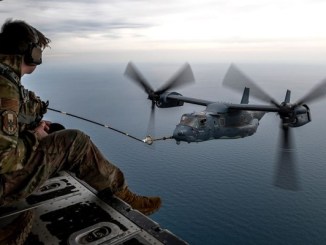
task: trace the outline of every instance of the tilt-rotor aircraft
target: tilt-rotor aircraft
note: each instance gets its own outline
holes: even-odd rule
[[[183,114],[170,139],[175,139],[177,143],[183,142],[201,142],[216,139],[232,139],[241,138],[253,135],[256,131],[258,127],[260,119],[268,112],[273,112],[279,115],[281,123],[281,147],[278,154],[277,171],[274,184],[279,187],[290,190],[299,190],[299,184],[296,172],[295,161],[293,154],[293,144],[291,134],[291,128],[301,127],[311,121],[310,110],[306,103],[314,101],[326,95],[326,79],[324,80],[305,96],[295,103],[291,103],[291,91],[287,89],[284,100],[281,104],[266,93],[234,65],[230,66],[223,80],[223,85],[232,89],[243,92],[242,98],[240,104],[226,103],[218,102],[195,98],[186,97],[176,92],[172,92],[168,90],[192,83],[196,80],[195,79],[189,64],[185,64],[177,73],[160,88],[155,91],[131,61],[127,66],[125,74],[145,91],[152,103],[151,109],[150,124],[153,124],[155,110],[155,106],[161,108],[168,108],[181,106],[188,103],[207,107],[203,111]],[[269,105],[249,104],[249,94],[253,97],[269,103]],[[148,135],[144,141],[151,145],[156,139]]]

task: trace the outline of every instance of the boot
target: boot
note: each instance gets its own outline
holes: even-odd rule
[[[130,205],[132,208],[137,210],[146,215],[149,215],[153,213],[159,209],[161,205],[161,198],[159,197],[151,197],[139,196],[131,192],[128,188],[129,187],[126,187],[120,191],[116,192],[115,195]]]

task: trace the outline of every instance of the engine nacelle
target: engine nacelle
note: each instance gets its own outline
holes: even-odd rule
[[[160,95],[160,99],[156,102],[157,107],[162,108],[167,108],[174,107],[183,106],[184,102],[182,101],[171,99],[168,98],[169,95],[177,95],[182,96],[182,95],[176,92],[167,92]]]
[[[294,111],[293,119],[289,124],[290,127],[299,127],[304,125],[310,122],[311,120],[310,110],[308,106],[304,104],[295,108]]]

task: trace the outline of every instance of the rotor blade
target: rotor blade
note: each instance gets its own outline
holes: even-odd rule
[[[318,84],[307,94],[297,102],[298,105],[302,104],[307,103],[320,99],[326,95],[326,79],[324,79]]]
[[[187,62],[180,70],[176,72],[176,74],[169,79],[163,86],[156,91],[154,93],[161,94],[168,90],[172,88],[176,88],[181,86],[195,82],[195,79],[191,68],[189,64]]]
[[[280,138],[281,142],[280,142],[282,147],[279,149],[278,156],[276,174],[274,182],[274,185],[280,188],[288,190],[296,191],[300,190],[299,181],[296,166],[296,161],[295,152],[293,148],[293,137],[292,139],[290,128],[287,126],[282,125],[281,136]]]
[[[266,93],[252,80],[243,73],[233,64],[229,67],[229,68],[223,80],[223,85],[239,92],[243,92],[244,88],[246,87],[250,88],[250,95],[256,98],[266,102],[271,103],[279,107],[279,103],[277,102],[270,96]]]
[[[153,91],[152,87],[149,84],[144,77],[140,72],[135,66],[132,62],[129,62],[126,68],[124,75],[128,76],[131,79],[137,83],[135,84],[137,84],[144,89],[147,94],[151,94]]]

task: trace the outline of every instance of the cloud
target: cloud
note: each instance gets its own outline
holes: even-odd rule
[[[243,39],[248,40],[256,38],[260,39],[291,38],[297,38],[309,36],[313,38],[326,37],[319,29],[326,20],[322,11],[326,4],[320,1],[299,0],[295,1],[287,0],[247,0],[243,1],[229,0],[205,0],[201,1],[189,0],[160,1],[156,0],[73,0],[6,0],[1,3],[1,20],[10,17],[24,19],[50,34],[51,36],[65,34],[90,36],[110,33],[117,37],[147,37],[147,41],[176,41],[185,40],[197,42],[202,41],[206,42],[218,39],[229,39],[235,37],[239,40]]]
[[[167,50],[207,50],[221,51],[230,50],[234,52],[248,50],[284,50],[295,47],[300,51],[319,48],[326,51],[326,34],[323,30],[323,25],[326,21],[326,15],[322,12],[326,7],[326,2],[319,0],[246,0],[242,1],[234,0],[164,0],[23,0],[2,0],[0,4],[0,19],[2,23],[6,18],[23,19],[43,32],[56,44],[53,53],[80,52],[80,50],[86,50],[90,52],[103,52],[115,50],[152,50],[165,52]]]
[[[122,29],[143,29],[153,26],[153,25],[136,18],[131,21],[123,8],[129,2],[123,1],[123,5],[118,1],[109,1],[95,0],[96,1],[91,0],[87,1],[83,0],[74,1],[60,0],[53,1],[47,0],[24,0],[20,1],[16,0],[7,0],[0,4],[5,5],[0,7],[1,18],[2,22],[7,18],[20,19],[26,20],[27,22],[50,35],[57,35],[70,33],[72,35],[80,34],[81,35],[93,34]]]

